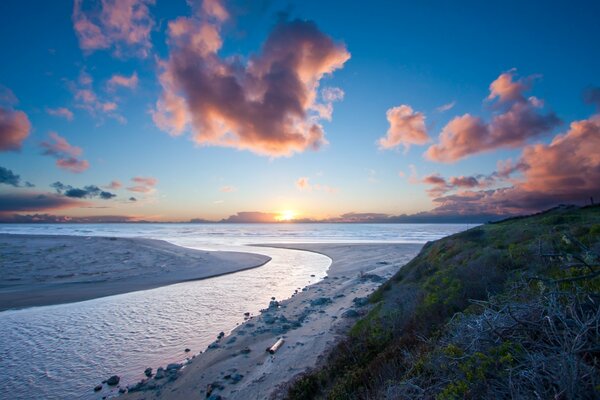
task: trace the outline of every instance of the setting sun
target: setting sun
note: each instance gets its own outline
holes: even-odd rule
[[[296,213],[294,211],[290,210],[284,210],[286,211],[282,211],[276,218],[277,221],[282,222],[292,221],[296,217]]]

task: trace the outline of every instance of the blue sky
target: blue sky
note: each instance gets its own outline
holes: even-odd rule
[[[571,121],[590,119],[595,107],[582,101],[583,92],[599,85],[600,57],[598,50],[600,4],[596,2],[419,2],[303,2],[263,1],[248,7],[237,1],[221,2],[229,17],[222,21],[211,14],[198,17],[194,30],[204,23],[217,26],[223,43],[216,53],[223,60],[237,54],[243,64],[260,51],[278,23],[285,25],[296,19],[314,22],[320,33],[346,49],[351,57],[318,80],[317,95],[325,86],[343,89],[343,99],[334,103],[331,121],[320,120],[328,144],[315,151],[308,148],[281,156],[219,145],[198,145],[189,135],[202,129],[192,123],[181,136],[170,136],[154,122],[151,113],[166,90],[160,85],[161,61],[167,62],[176,49],[169,41],[168,23],[179,17],[199,16],[201,5],[189,6],[185,1],[160,1],[146,5],[151,26],[148,55],[138,56],[135,47],[115,41],[109,48],[85,49],[74,28],[74,4],[69,1],[46,2],[4,1],[0,4],[0,85],[18,99],[0,106],[26,114],[32,128],[20,145],[20,150],[0,151],[0,165],[36,187],[0,185],[3,196],[64,196],[49,186],[58,181],[76,188],[94,185],[117,195],[108,201],[91,196],[63,207],[3,207],[0,212],[27,214],[39,213],[74,216],[116,215],[155,220],[220,219],[244,210],[277,213],[292,209],[296,217],[331,218],[347,213],[410,214],[435,210],[442,202],[434,202],[424,178],[436,173],[446,178],[494,173],[498,160],[520,160],[525,147],[539,142],[548,145],[557,133],[568,132]],[[439,133],[454,118],[468,113],[487,121],[501,111],[488,98],[491,83],[508,71],[513,83],[532,81],[523,97],[534,96],[545,103],[540,115],[554,113],[563,124],[550,124],[542,134],[529,134],[515,147],[498,146],[449,162],[437,162],[422,156],[429,146],[437,143]],[[403,104],[424,115],[428,143],[382,149],[376,143],[390,128],[385,111]],[[57,156],[43,155],[41,143],[48,140],[51,131],[82,151],[77,157],[90,165],[79,173],[57,166]],[[85,110],[77,98],[82,76],[90,76],[93,82],[87,84],[100,102],[116,104],[116,111]],[[98,25],[103,5],[87,1],[81,4],[81,14]],[[145,192],[128,191],[134,177],[151,177],[158,181]],[[113,75],[131,77],[135,72],[140,80],[134,88],[107,84]],[[513,185],[520,175],[476,189],[494,189]],[[65,108],[74,114],[72,120],[48,114],[49,109]],[[298,178],[308,178],[308,186],[298,187]],[[443,113],[436,109],[445,104],[455,105]],[[122,187],[109,189],[110,181],[120,181]],[[465,188],[452,187],[441,194],[446,195]],[[596,192],[587,185],[584,194]]]

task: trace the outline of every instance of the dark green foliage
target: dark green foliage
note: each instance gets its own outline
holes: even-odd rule
[[[289,399],[435,398],[444,399],[464,398],[503,397],[495,388],[503,388],[507,377],[503,372],[515,367],[515,360],[526,366],[520,342],[495,338],[496,343],[481,345],[478,351],[468,351],[448,338],[461,331],[460,318],[481,318],[489,313],[485,302],[492,298],[500,304],[516,301],[520,304],[535,304],[543,311],[541,296],[547,296],[550,285],[559,291],[575,291],[598,297],[600,290],[600,277],[594,275],[594,265],[600,264],[597,253],[600,248],[600,206],[588,207],[560,207],[528,217],[518,217],[477,227],[425,245],[419,255],[370,296],[372,310],[353,327],[348,338],[331,353],[325,366],[300,378],[289,392]],[[445,357],[454,370],[444,370],[439,361]],[[592,364],[599,362],[597,353],[592,356]],[[416,382],[426,383],[426,393]]]

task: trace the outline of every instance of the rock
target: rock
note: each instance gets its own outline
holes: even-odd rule
[[[191,351],[191,349],[189,348],[187,348],[183,351],[187,353]]]
[[[340,298],[345,297],[345,294],[341,293],[336,295],[335,294],[334,298]]]
[[[238,373],[233,373],[235,374],[231,375],[231,381],[233,384],[237,384],[243,377],[243,375]]]
[[[217,394],[212,394],[206,398],[209,400],[221,400],[223,399],[221,395]]]
[[[166,368],[166,372],[169,373],[173,371],[177,371],[183,367],[183,364],[179,363],[169,363]]]
[[[245,312],[244,315],[245,317],[249,317],[250,316],[250,312]]]
[[[151,377],[152,375],[152,373],[153,369],[149,367],[144,370],[144,373],[146,377]]]
[[[231,344],[237,341],[237,337],[233,336],[227,340],[226,344]]]
[[[332,302],[332,301],[330,298],[326,297],[319,297],[321,298],[317,298],[310,301],[310,305],[313,306],[320,306],[328,304]]]
[[[374,274],[364,274],[359,278],[363,281],[365,281],[369,280],[373,282],[381,282],[385,280],[385,278],[381,276]]]
[[[220,339],[224,337],[225,335],[225,333],[224,332],[220,332],[218,335],[217,339]]]
[[[347,318],[355,318],[359,317],[359,313],[355,310],[354,309],[350,309],[342,313],[342,317]]]
[[[122,387],[120,388],[119,389],[119,393],[122,394],[126,392],[127,390],[126,388]]]
[[[263,321],[267,324],[273,324],[275,322],[275,318],[271,315],[269,314],[265,314],[263,317]]]
[[[119,383],[120,379],[120,377],[116,375],[114,375],[107,379],[106,383],[110,386],[115,386]]]
[[[156,372],[154,379],[158,380],[164,378],[165,376],[165,370],[161,367],[159,367]]]
[[[251,352],[251,349],[248,347],[246,347],[239,352],[242,354],[247,354]]]
[[[367,297],[363,297],[359,298],[360,297],[356,297],[353,299],[353,303],[357,306],[360,307],[364,306],[368,304],[368,299]]]
[[[94,387],[94,392],[97,392],[102,390],[102,385],[98,385]]]
[[[273,300],[277,299],[275,297],[271,297],[271,300],[275,301]]]
[[[312,277],[315,277],[315,275],[313,274],[309,275]]]
[[[273,301],[270,301],[269,305],[269,309],[276,308],[280,307],[279,306],[279,302],[275,300],[271,300]]]
[[[208,347],[208,349],[215,349],[220,347],[218,343],[215,342],[211,343]]]

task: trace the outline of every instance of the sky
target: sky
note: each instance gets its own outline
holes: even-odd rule
[[[0,221],[212,221],[245,222],[302,221],[403,222],[409,216],[429,221],[468,220],[533,212],[564,203],[587,204],[593,196],[600,202],[600,23],[600,3],[593,1],[433,1],[417,2],[180,0],[26,1],[4,0],[0,4]]]

